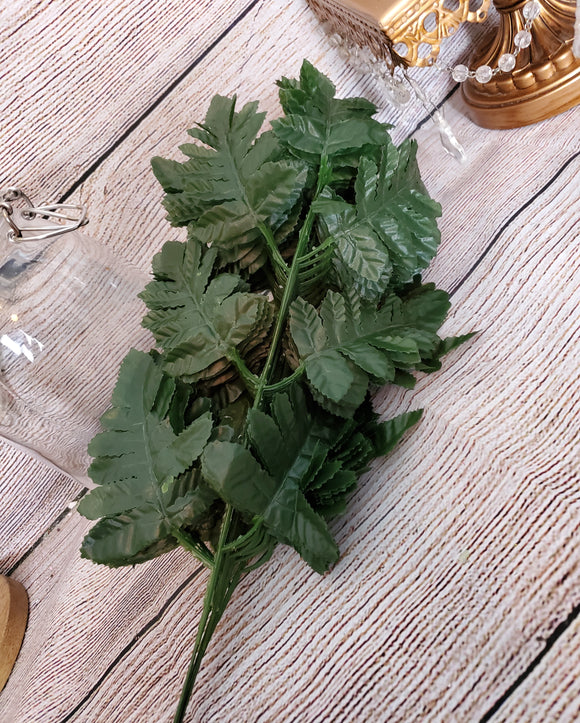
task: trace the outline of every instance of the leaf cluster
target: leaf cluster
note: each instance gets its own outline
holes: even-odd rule
[[[278,542],[292,546],[315,571],[325,572],[339,557],[328,520],[343,512],[361,474],[375,457],[388,453],[421,413],[414,412],[382,422],[369,401],[373,386],[390,383],[412,386],[417,372],[428,373],[440,367],[440,357],[467,337],[443,339],[437,334],[450,306],[447,294],[419,277],[437,252],[439,206],[427,195],[418,171],[414,141],[393,145],[386,126],[374,120],[375,107],[363,98],[337,99],[333,84],[305,60],[298,80],[282,79],[278,84],[283,115],[260,135],[264,117],[251,102],[238,109],[236,98],[214,97],[204,122],[189,132],[194,141],[180,147],[187,160],[153,159],[153,170],[165,192],[164,204],[171,225],[187,227],[187,241],[168,241],[153,260],[153,278],[141,295],[148,309],[143,323],[155,336],[156,348],[148,354],[132,350],[122,365],[110,410],[101,418],[103,430],[88,449],[95,459],[88,473],[98,486],[79,504],[80,513],[98,521],[83,542],[82,555],[109,565],[136,564],[182,544],[210,568],[230,562],[230,581],[267,559]]]

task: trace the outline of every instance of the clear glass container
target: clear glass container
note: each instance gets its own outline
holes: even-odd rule
[[[147,283],[148,275],[129,265],[75,227],[84,223],[84,218],[71,219],[72,207],[53,205],[37,209],[16,189],[0,197],[0,435],[86,484],[90,484],[86,472],[90,459],[87,453],[88,442],[99,429],[98,418],[108,408],[120,363],[131,347],[149,349],[153,344],[152,336],[140,325],[146,308],[137,295]]]

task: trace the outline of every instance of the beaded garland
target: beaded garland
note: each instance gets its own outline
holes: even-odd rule
[[[488,82],[497,74],[511,72],[516,66],[517,56],[522,49],[529,47],[532,41],[531,27],[533,22],[541,13],[541,3],[537,0],[530,0],[523,8],[522,12],[525,20],[524,28],[517,33],[514,38],[514,51],[510,53],[505,53],[500,57],[496,69],[484,64],[473,70],[462,64],[451,66],[435,61],[432,66],[440,71],[449,72],[457,83],[461,83],[469,79],[474,79],[480,83],[484,84]],[[326,29],[331,44],[335,46],[343,57],[347,61],[360,72],[368,72],[384,81],[391,96],[390,100],[396,105],[404,105],[409,99],[408,94],[401,80],[394,75],[395,65],[387,60],[377,59],[369,48],[358,46],[348,42],[331,28],[327,25]]]
[[[439,61],[435,62],[434,67],[445,72],[450,72],[456,82],[461,83],[471,78],[482,84],[489,82],[494,76],[500,73],[509,73],[515,68],[518,54],[522,49],[529,47],[532,41],[531,27],[533,22],[541,13],[541,5],[538,0],[530,0],[523,8],[522,12],[525,20],[524,28],[515,35],[514,42],[515,47],[513,53],[503,53],[498,60],[498,67],[492,68],[488,65],[482,65],[473,70],[462,64],[458,64],[453,67],[440,63]]]

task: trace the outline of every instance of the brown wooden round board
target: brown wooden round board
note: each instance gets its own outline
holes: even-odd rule
[[[28,596],[22,584],[10,578],[0,576],[0,691],[2,690],[9,677],[18,655],[23,639],[26,628],[28,616]]]

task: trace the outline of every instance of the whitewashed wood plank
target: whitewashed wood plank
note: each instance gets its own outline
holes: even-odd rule
[[[81,491],[82,487],[78,482],[53,470],[49,470],[45,464],[31,459],[29,455],[16,451],[1,439],[0,442],[0,572],[5,574],[12,570],[46,530],[54,523],[57,517]]]
[[[290,720],[299,715],[306,715],[301,720],[307,720],[312,706],[312,700],[317,701],[321,688],[327,687],[333,690],[328,681],[332,682],[334,675],[342,670],[341,666],[345,660],[350,660],[348,655],[351,650],[355,656],[355,663],[362,666],[353,673],[356,683],[353,687],[351,699],[341,701],[346,706],[345,711],[352,711],[352,720],[367,720],[364,715],[374,715],[381,710],[378,700],[379,694],[383,696],[385,700],[382,711],[384,713],[386,705],[394,705],[393,697],[385,693],[385,682],[375,690],[376,684],[373,677],[376,673],[380,677],[390,672],[396,680],[412,677],[408,667],[401,664],[405,662],[404,654],[407,643],[412,646],[413,654],[412,663],[424,665],[428,655],[435,658],[442,648],[432,648],[428,636],[431,631],[427,626],[427,633],[421,637],[421,631],[414,631],[413,627],[425,622],[425,617],[417,617],[408,602],[402,600],[404,615],[399,614],[394,620],[400,625],[400,630],[389,631],[391,635],[391,640],[387,641],[389,646],[393,645],[398,651],[398,656],[394,655],[394,660],[390,662],[388,667],[377,666],[377,650],[372,647],[375,639],[373,635],[372,623],[377,623],[383,627],[391,609],[391,605],[396,608],[401,606],[400,597],[395,594],[395,587],[398,585],[401,596],[405,589],[415,591],[414,585],[418,585],[417,581],[412,578],[418,568],[424,575],[424,570],[419,563],[432,552],[432,547],[441,543],[441,537],[427,538],[428,544],[424,546],[424,538],[419,534],[423,520],[419,514],[417,523],[417,514],[423,510],[422,504],[417,508],[417,498],[420,492],[425,493],[425,486],[414,487],[415,479],[412,475],[408,485],[413,492],[403,489],[407,496],[403,495],[397,500],[399,504],[410,503],[409,507],[410,511],[406,516],[399,513],[399,522],[403,522],[398,537],[395,536],[394,540],[403,544],[416,544],[416,552],[407,559],[401,562],[399,557],[398,579],[390,581],[391,587],[387,587],[388,596],[381,598],[384,593],[384,587],[381,591],[381,582],[385,583],[385,573],[384,568],[392,562],[389,558],[385,559],[383,550],[381,561],[382,567],[381,572],[383,576],[378,579],[373,576],[373,569],[371,565],[358,570],[349,569],[349,576],[344,580],[340,571],[332,575],[330,583],[322,582],[322,587],[316,576],[310,574],[302,568],[298,572],[294,572],[296,562],[291,553],[281,552],[277,555],[276,559],[268,569],[260,573],[260,582],[248,583],[248,592],[242,589],[239,601],[232,609],[232,615],[238,615],[238,622],[233,633],[228,632],[229,628],[224,629],[222,641],[227,640],[230,644],[230,649],[224,648],[225,652],[219,653],[220,638],[216,639],[216,649],[213,653],[214,657],[221,655],[214,666],[222,666],[223,684],[219,689],[208,690],[205,698],[199,703],[200,711],[211,706],[210,696],[214,694],[218,700],[225,701],[229,700],[235,715],[231,720],[244,720],[243,715],[251,716],[247,720],[252,720],[253,711],[258,711],[259,720],[283,720],[284,714]],[[466,244],[477,243],[475,250],[484,248],[493,230],[501,226],[500,222],[508,218],[519,199],[527,200],[526,192],[529,188],[529,184],[536,182],[539,173],[543,179],[550,179],[558,167],[556,163],[550,166],[553,148],[549,149],[551,153],[546,153],[545,139],[555,136],[563,140],[556,149],[556,153],[560,152],[562,145],[566,146],[560,157],[561,162],[567,158],[566,154],[574,141],[574,123],[577,123],[578,115],[572,113],[538,128],[543,128],[543,132],[537,133],[533,138],[531,148],[535,151],[531,162],[521,163],[521,158],[517,152],[517,145],[510,146],[502,140],[509,137],[516,141],[522,136],[517,131],[510,134],[495,134],[491,143],[489,132],[479,130],[472,126],[465,126],[469,130],[477,134],[479,153],[478,159],[484,159],[492,150],[494,154],[494,163],[484,172],[481,168],[478,174],[474,171],[462,174],[461,182],[452,182],[455,166],[445,166],[435,152],[435,134],[426,128],[422,131],[430,144],[430,161],[425,161],[422,156],[423,168],[429,176],[430,189],[437,180],[441,183],[443,192],[439,199],[445,204],[453,192],[457,194],[453,198],[463,202],[465,190],[469,190],[472,195],[467,195],[472,205],[468,206],[473,214],[477,212],[479,220],[488,223],[484,231],[475,241],[471,238],[465,241],[468,229],[458,228],[464,232],[456,235],[451,243],[446,235],[444,244],[450,243],[454,248],[461,249],[461,259],[462,265],[460,269],[456,269],[457,258],[453,257],[453,263],[448,266],[444,264],[436,269],[433,273],[435,278],[453,281],[460,277],[457,271],[466,271],[474,259],[470,252],[465,252]],[[235,65],[241,60],[234,47],[230,54],[222,45],[223,52],[211,56],[212,74],[210,81],[204,89],[202,98],[198,101],[200,86],[207,80],[200,77],[188,89],[189,97],[182,95],[173,111],[174,116],[164,116],[160,114],[156,121],[161,128],[177,129],[174,134],[175,138],[168,138],[164,140],[165,146],[164,154],[171,154],[175,145],[184,139],[181,128],[185,128],[189,123],[183,123],[184,109],[193,108],[193,104],[197,103],[197,107],[204,111],[210,96],[215,92],[224,92],[226,84],[233,91],[238,89],[247,93],[247,99],[263,95],[259,89],[261,83],[266,91],[266,84],[270,94],[267,104],[271,114],[275,114],[274,107],[272,78],[265,78],[264,67],[273,67],[273,63],[277,63],[277,68],[286,74],[295,74],[301,54],[296,52],[294,56],[288,54],[302,47],[299,42],[306,42],[305,37],[302,33],[304,27],[300,25],[291,25],[301,31],[294,44],[289,43],[286,47],[282,41],[289,42],[283,38],[278,46],[274,41],[264,50],[261,43],[267,42],[269,37],[278,38],[282,33],[276,36],[277,29],[282,27],[277,23],[261,23],[263,6],[250,17],[254,23],[258,22],[261,37],[255,39],[258,46],[249,56],[242,56],[241,64]],[[474,604],[473,598],[469,598],[467,593],[472,593],[480,581],[478,574],[472,571],[471,577],[461,578],[459,586],[446,590],[447,575],[456,574],[454,566],[455,554],[459,556],[459,565],[465,557],[467,547],[459,549],[464,540],[460,537],[451,538],[448,542],[449,547],[444,549],[437,558],[428,558],[432,561],[440,562],[440,557],[447,561],[445,554],[449,554],[449,563],[446,569],[443,565],[440,569],[440,580],[430,578],[428,583],[420,591],[419,601],[422,602],[422,597],[428,597],[431,590],[444,590],[436,600],[448,604],[450,599],[455,606],[453,610],[454,614],[449,618],[444,618],[443,622],[450,620],[450,626],[456,626],[463,616],[462,597],[465,604],[469,603]],[[169,710],[174,701],[169,698],[168,692],[158,706],[152,710],[143,705],[138,699],[140,694],[139,688],[135,684],[135,680],[131,678],[117,689],[119,693],[111,704],[107,704],[103,697],[103,693],[96,695],[90,704],[92,710],[101,710],[105,705],[109,706],[106,710],[123,710],[122,700],[123,696],[131,700],[131,707],[127,714],[135,720],[157,720],[156,716],[162,711]],[[262,696],[256,694],[255,683],[244,683],[243,691],[236,697],[232,697],[232,688],[241,684],[238,676],[245,675],[249,680],[251,672],[257,667],[256,660],[264,660],[267,656],[272,654],[275,667],[271,670],[263,671],[256,676],[260,679],[271,677],[286,680],[285,676],[288,676],[289,683],[284,684],[284,691],[277,708],[282,711],[281,718],[268,718],[272,697],[272,689],[264,691]],[[141,219],[143,236],[147,236],[147,243],[143,244],[142,238],[138,237],[134,245],[139,248],[134,248],[129,251],[129,255],[137,262],[144,266],[152,251],[156,249],[165,238],[176,234],[171,230],[166,231],[164,236],[162,229],[161,215],[156,216],[157,221],[152,224],[144,214],[128,213],[124,218],[127,224],[125,229],[129,230],[129,219],[134,226],[136,216]],[[259,623],[265,631],[261,638],[255,639],[249,644],[259,652],[243,670],[237,670],[234,663],[239,663],[243,655],[239,652],[234,656],[234,660],[227,661],[234,643],[239,640],[244,630],[250,635],[255,628],[248,628],[248,619],[247,614],[248,608],[255,608],[257,600],[262,607],[257,609],[262,611],[258,617]],[[149,661],[148,657],[151,647],[141,650],[138,657],[129,659],[126,664],[137,671],[142,670],[145,665],[156,670],[156,679],[157,685],[153,686],[148,699],[158,704],[158,689],[162,684],[163,672],[173,668],[173,658],[170,656],[164,657],[161,670],[156,660]],[[461,638],[461,634],[465,635],[467,631],[461,629],[456,636],[445,641],[445,628],[443,624],[435,631],[439,637],[444,654],[446,644],[453,652],[452,661],[455,660],[457,667],[461,668],[464,661],[458,653],[462,650],[469,652],[469,641]],[[441,455],[442,462],[446,464],[449,469],[453,469],[453,464],[457,464],[457,459],[461,460],[466,449],[457,445],[457,434],[449,435],[445,423],[439,428],[435,428],[434,436],[440,433],[442,438],[436,442],[440,444],[449,438],[449,449],[451,454]],[[145,149],[136,144],[133,151],[132,146],[123,144],[116,160],[117,165],[115,169],[118,176],[120,169],[125,169],[132,158],[140,154],[141,161],[146,165],[150,154],[149,148]],[[456,500],[454,495],[446,497],[438,487],[437,494],[426,498],[433,508],[438,510],[436,518],[436,524],[440,524],[440,518],[444,519],[444,513],[447,506],[455,510],[455,516],[452,522],[457,523],[457,518],[462,516],[455,509]],[[493,562],[487,559],[484,572],[487,577],[486,582],[487,587],[484,591],[487,596],[486,600],[493,597],[494,585],[498,582],[503,582],[503,595],[511,580],[504,570],[494,578]],[[480,468],[484,468],[490,453],[486,447],[481,452],[477,446],[474,458],[462,473],[475,469],[474,479],[482,485],[482,479],[486,479]],[[557,535],[549,538],[546,545],[528,543],[535,554],[540,553],[540,560],[548,560],[555,549],[562,544]],[[341,617],[337,617],[337,609],[339,616],[344,604],[342,593],[353,596],[353,606],[347,608],[345,612],[356,610],[355,605],[364,605],[366,597],[371,601],[356,614],[354,629],[352,621]],[[270,596],[271,587],[275,587],[275,581],[270,582],[276,571],[280,569],[280,565],[288,575],[288,579],[292,579],[292,584],[286,585],[284,592],[280,591],[275,598]],[[353,517],[348,517],[348,525],[360,524],[360,534],[376,534],[376,519],[374,527],[363,521],[367,518],[360,518],[361,511],[359,506]],[[506,179],[515,180],[517,191],[510,189],[510,193],[519,193],[519,196],[511,197],[506,203],[505,198],[496,194],[495,188],[503,182],[505,183]],[[463,504],[467,502],[474,507],[478,506],[481,501],[480,488],[475,485],[475,491],[470,488],[463,492]],[[246,43],[250,42],[249,38],[257,36],[253,28],[252,33],[247,30],[250,25],[240,28],[237,51],[241,53],[246,47]],[[559,621],[561,616],[566,614],[567,604],[565,597],[574,588],[568,587],[562,593],[563,597],[558,599],[560,603],[554,606],[554,614]],[[133,238],[128,232],[125,236],[117,230],[118,235],[115,239],[112,233],[104,234],[105,240],[112,243],[121,251],[127,238]],[[111,231],[116,210],[123,205],[118,203],[119,199],[124,200],[122,196],[117,196],[116,203],[111,203],[109,209],[113,212],[110,216],[103,212],[101,223],[108,223]],[[530,515],[540,512],[545,514],[541,505],[548,509],[553,503],[552,498],[544,498],[534,506],[530,502],[528,511]],[[485,198],[486,205],[492,198],[496,203],[483,217],[481,213],[481,205],[477,203],[477,194],[487,190]],[[423,717],[439,720],[436,716],[437,712],[436,704],[429,697],[425,695],[426,707]],[[145,204],[150,198],[150,192],[141,183],[141,178],[138,174],[130,180],[136,184],[132,187],[131,194],[134,194],[134,189],[139,188],[141,195],[146,199]],[[498,655],[500,660],[512,651],[512,642],[507,635],[498,647]],[[297,599],[298,606],[287,608],[287,600],[280,601],[279,596],[287,597],[289,590],[295,593],[298,599],[300,594],[305,596],[303,600]],[[179,643],[181,652],[180,663],[181,670],[173,673],[172,681],[179,678],[185,664],[187,646]],[[466,680],[461,679],[460,690],[454,692],[455,700],[459,700],[461,695],[465,694],[474,678]],[[510,495],[503,487],[501,494],[492,497],[491,502],[508,504]],[[566,558],[562,552],[559,557],[555,556],[555,566],[566,564],[577,565],[577,560]],[[237,706],[240,697],[253,696],[252,709]],[[195,615],[188,610],[190,604],[186,596],[183,602],[179,604],[181,609],[181,604],[185,605],[185,612],[192,616],[186,620],[188,625],[193,625],[195,621]],[[337,627],[336,622],[337,618],[341,623],[340,641],[333,640],[330,632]],[[330,714],[339,720],[341,714],[340,701],[333,707],[329,707]],[[503,460],[498,464],[493,465],[491,470],[499,478],[504,472]],[[365,678],[366,664],[364,654],[368,654],[370,650],[370,661],[378,671],[374,670],[367,673]],[[320,612],[320,598],[324,599],[326,595],[331,604],[328,611]],[[569,518],[565,517],[563,527],[559,531],[564,537],[569,534]],[[287,638],[288,624],[289,620],[296,623],[291,633],[298,636],[298,646],[296,637]],[[521,520],[515,513],[512,518],[508,518],[506,523],[508,528],[511,520],[513,525],[521,524]],[[489,220],[494,218],[494,213],[499,213],[503,210],[504,214],[496,224],[490,224]],[[71,650],[66,647],[67,655],[82,656],[82,650]],[[364,513],[373,512],[377,500],[372,498],[368,502],[369,510]],[[114,166],[106,168],[108,175],[102,176],[100,182],[103,183],[103,178],[114,179],[111,170]],[[361,544],[360,539],[356,538],[349,549],[360,549]],[[339,64],[336,58],[328,60],[330,71]],[[387,550],[392,550],[394,555],[395,549],[388,547],[391,542],[385,532],[384,538],[379,536],[380,541],[387,538]],[[550,606],[553,596],[549,599],[539,601],[545,604],[545,609],[550,610]],[[264,599],[260,601],[256,597],[256,590],[260,591],[264,590]],[[294,62],[294,67],[287,71],[283,66],[287,63]],[[493,179],[489,178],[490,168],[499,176]],[[470,566],[469,560],[459,569],[463,571]],[[577,570],[574,566],[572,579],[577,581]],[[478,528],[478,535],[482,535],[485,529],[485,525]],[[79,713],[78,720],[87,720],[92,718],[85,718],[83,713]],[[91,192],[89,183],[83,191],[87,193],[87,197]],[[281,46],[287,51],[287,55],[277,52]],[[201,114],[192,114],[192,121],[199,119]],[[148,641],[150,646],[155,645],[156,636]],[[56,642],[51,649],[51,655],[59,647]],[[319,711],[326,715],[327,708],[319,706]],[[154,203],[157,204],[161,194],[157,191]],[[524,215],[522,221],[531,222],[531,217]],[[297,622],[302,619],[306,621],[305,625],[299,627]],[[169,635],[167,645],[176,645]],[[501,690],[503,681],[497,681],[497,690]],[[116,686],[106,685],[108,694]],[[495,540],[496,547],[492,551],[503,550]],[[274,697],[278,697],[278,688],[274,685]],[[469,542],[471,538],[466,530],[465,540]],[[123,667],[115,673],[124,676]],[[123,631],[125,641],[129,636],[129,632]],[[103,193],[101,198],[110,198],[110,194]],[[227,720],[227,717],[216,717],[215,720]],[[66,592],[61,588],[59,594],[66,596]],[[319,66],[328,59],[320,58]],[[449,713],[450,717],[445,719],[453,720],[454,713]],[[347,72],[343,76],[348,79],[352,75]],[[422,474],[426,471],[424,466],[418,471]],[[532,575],[533,571],[527,570],[528,578]],[[378,644],[385,644],[385,639],[380,639]],[[509,625],[513,623],[513,618],[508,618]],[[492,654],[489,659],[492,663],[495,659]],[[276,662],[282,656],[282,665]],[[353,92],[349,90],[343,90],[343,94]],[[129,210],[131,211],[142,210],[137,207]],[[568,544],[565,552],[566,556],[570,548]],[[158,644],[163,648],[163,641],[159,640]],[[557,515],[560,515],[560,508],[556,508]],[[312,664],[312,669],[307,670],[308,664]],[[95,176],[95,186],[98,186],[98,180]],[[155,213],[159,214],[159,208],[156,206]],[[439,532],[439,536],[447,530],[444,529]],[[413,699],[415,705],[417,705],[416,695]],[[127,189],[127,198],[132,198]],[[82,685],[86,688],[87,683],[86,679]],[[291,11],[298,5],[291,5]],[[231,71],[223,72],[229,66]],[[340,78],[340,71],[334,76]],[[459,186],[462,193],[456,193]],[[342,534],[344,534],[345,528],[341,526]],[[169,616],[169,623],[175,619]],[[438,679],[437,685],[444,685]],[[455,530],[451,524],[451,534]],[[349,589],[349,579],[353,590]],[[250,94],[255,88],[259,91]],[[510,602],[509,598],[505,601],[506,605]],[[272,76],[276,77],[281,73],[279,72]],[[224,78],[228,82],[222,85]],[[457,240],[457,236],[461,239],[461,244]],[[537,605],[537,596],[533,600]],[[313,607],[314,611],[309,611],[309,607]],[[288,25],[283,29],[288,32]],[[358,86],[353,81],[352,87]],[[201,686],[208,686],[204,681]],[[196,593],[197,601],[200,593]],[[460,599],[458,603],[456,599],[457,595]],[[547,622],[545,628],[550,629]],[[50,666],[46,662],[46,670]],[[525,639],[527,630],[523,634]],[[298,667],[303,663],[305,667]],[[152,152],[161,152],[157,149]],[[529,500],[523,499],[526,504]],[[521,576],[517,579],[522,582]],[[300,651],[303,655],[300,660]],[[37,556],[35,561],[41,559]],[[517,169],[518,175],[513,170]],[[552,522],[549,517],[547,522]],[[320,637],[315,637],[318,632]],[[135,233],[131,228],[131,234]],[[150,229],[147,235],[146,229]],[[413,447],[415,454],[417,449]],[[389,535],[393,532],[389,529]],[[433,612],[432,608],[428,608],[431,612]],[[517,643],[521,643],[519,637]],[[174,689],[171,695],[175,695]],[[458,718],[459,721],[466,718]],[[433,619],[437,620],[436,614]],[[70,640],[67,645],[71,646]],[[255,59],[255,64],[251,61]],[[509,175],[504,171],[509,171]],[[394,468],[396,473],[398,468]],[[556,520],[560,519],[556,515]],[[473,539],[478,539],[475,535]],[[238,74],[236,79],[236,70]],[[441,673],[439,668],[437,672]],[[177,616],[181,615],[180,611]],[[155,232],[159,229],[159,233]],[[390,647],[386,648],[390,651]],[[342,681],[344,687],[344,679]]]
[[[556,721],[560,723],[574,723],[580,719],[580,677],[578,673],[578,665],[580,645],[580,622],[577,617],[561,637],[519,687],[490,719],[494,723],[509,723],[514,720],[520,723],[544,723],[548,721]]]
[[[459,351],[452,369],[417,389],[415,402],[435,410],[445,403],[443,397],[461,389],[462,399],[455,404],[447,433],[464,442],[467,462],[472,443],[490,469],[480,480],[464,479],[457,459],[449,477],[453,497],[438,511],[443,525],[446,514],[461,515],[463,500],[454,500],[458,485],[477,485],[477,491],[465,512],[475,515],[473,539],[457,540],[464,551],[476,554],[473,599],[480,606],[478,622],[462,634],[459,649],[467,652],[462,664],[465,698],[456,698],[458,709],[445,708],[444,699],[452,700],[457,691],[451,690],[434,704],[433,719],[454,714],[458,720],[479,718],[542,650],[543,641],[578,603],[578,554],[573,542],[578,532],[578,506],[580,499],[580,458],[578,450],[580,407],[578,356],[580,345],[580,322],[577,312],[580,295],[580,268],[578,253],[580,192],[575,184],[580,164],[577,159],[550,192],[542,195],[505,234],[471,280],[457,293],[448,328],[455,328],[459,319],[485,319],[484,332],[474,345],[472,357],[465,359],[468,350]],[[458,672],[448,666],[441,680],[457,689]],[[417,687],[426,695],[431,695],[430,678]],[[456,624],[464,625],[463,611]],[[445,458],[435,454],[435,458],[445,465]]]
[[[22,185],[35,198],[57,198],[69,188],[194,61],[252,4],[251,0],[199,0],[194,3],[165,0],[156,3],[122,2],[118,0],[104,5],[94,0],[82,3],[66,0],[39,3],[28,0],[19,0],[0,9],[0,80],[3,86],[0,101],[0,188],[10,185]]]
[[[467,163],[459,164],[442,155],[438,139],[432,128],[424,126],[415,136],[419,144],[418,158],[424,180],[431,195],[442,204],[442,241],[439,251],[426,276],[451,291],[464,276],[507,221],[557,176],[570,160],[580,152],[580,106],[542,123],[517,129],[498,131],[482,129],[472,124],[462,113],[458,99],[454,96],[445,106],[447,117],[459,136],[463,139],[468,158]],[[575,198],[579,192],[578,175],[570,179],[569,192]],[[531,218],[530,235],[535,232],[535,221]]]

